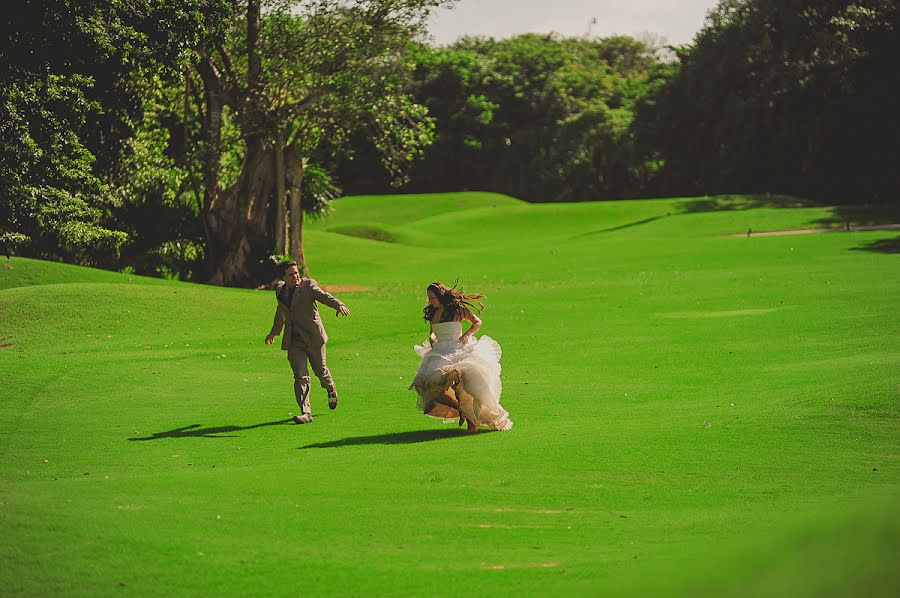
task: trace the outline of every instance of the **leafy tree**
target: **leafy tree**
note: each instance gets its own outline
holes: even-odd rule
[[[114,258],[125,237],[124,233],[107,229],[100,224],[102,214],[100,207],[105,187],[91,169],[95,158],[83,145],[75,132],[84,126],[87,112],[94,108],[84,95],[91,82],[78,75],[52,75],[39,79],[28,73],[18,72],[6,79],[0,94],[0,192],[0,247],[7,254],[22,250],[30,254],[48,257],[66,256],[88,263],[101,263]]]
[[[147,66],[175,68],[185,48],[198,39],[204,20],[217,15],[217,2],[175,2],[75,0],[13,0],[3,13],[3,28],[6,33],[0,43],[0,241],[9,252],[15,246],[25,254],[111,265],[127,236],[107,223],[112,203],[109,190],[122,142],[130,136],[132,123],[141,107],[133,85],[134,73]]]
[[[894,197],[900,190],[892,166],[900,155],[891,140],[900,132],[900,121],[890,101],[900,91],[897,69],[890,65],[900,50],[900,27],[897,0],[826,0],[814,3],[776,0],[724,0],[712,11],[693,44],[679,51],[679,68],[640,111],[642,146],[653,149],[664,162],[656,188],[676,193],[703,193],[768,191],[846,201]]]
[[[54,7],[48,2],[19,2],[16,11],[9,7],[4,13],[4,31],[8,32],[0,43],[0,108],[0,242],[6,252],[20,250],[28,254],[50,257],[65,256],[87,262],[112,260],[125,238],[121,232],[108,230],[101,225],[104,185],[93,169],[95,158],[82,140],[90,120],[96,120],[102,108],[96,96],[95,76],[83,67],[85,62],[104,62],[106,55],[100,38],[101,24],[89,25],[93,7],[80,8],[69,4]]]
[[[263,6],[260,0],[248,0],[234,17],[224,41],[202,45],[188,81],[201,122],[202,181],[201,220],[204,230],[211,282],[219,284],[256,284],[268,274],[263,258],[272,253],[289,253],[305,265],[302,247],[302,192],[308,160],[325,140],[337,148],[366,122],[380,133],[375,141],[384,164],[395,176],[432,139],[432,124],[425,111],[404,90],[404,75],[410,67],[404,48],[407,41],[423,30],[425,17],[443,0],[372,0],[349,2],[322,0],[270,2]],[[231,180],[223,177],[229,155],[223,135],[232,124],[239,134],[237,167]]]
[[[633,163],[629,128],[637,98],[643,94],[650,67],[656,63],[655,50],[631,38],[619,37],[595,40],[561,38],[557,36],[528,34],[500,41],[488,38],[465,38],[443,49],[419,45],[413,52],[416,65],[414,73],[416,99],[428,107],[437,124],[435,143],[411,172],[411,182],[405,189],[416,191],[439,191],[473,188],[504,192],[530,200],[543,201],[620,197],[638,192],[643,174],[643,165]],[[370,154],[362,147],[353,163],[343,163],[341,172],[354,175],[354,191],[383,192],[387,181],[371,174],[375,168]]]
[[[199,280],[203,275],[203,232],[197,218],[202,192],[199,181],[185,165],[194,159],[189,151],[190,140],[198,126],[185,120],[185,94],[184,81],[171,80],[154,73],[148,73],[141,87],[142,117],[135,124],[134,135],[123,144],[115,176],[113,219],[129,234],[129,241],[122,247],[123,261],[137,273],[147,275],[163,275]]]

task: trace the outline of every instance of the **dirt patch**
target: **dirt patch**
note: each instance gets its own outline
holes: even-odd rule
[[[835,232],[851,232],[881,230],[900,230],[900,224],[886,224],[882,225],[872,225],[850,226],[839,228],[818,228],[796,229],[756,232],[749,230],[745,233],[738,233],[723,235],[729,237],[754,237],[775,236],[796,235]]]
[[[374,290],[373,288],[357,285],[328,285],[321,288],[328,292],[341,293],[370,292]]]
[[[9,270],[13,269],[13,266],[9,264],[3,263],[5,264],[2,264],[3,269]]]
[[[539,562],[537,563],[526,563],[504,564],[496,564],[482,563],[480,568],[487,570],[496,570],[496,571],[508,569],[519,569],[542,568],[552,568],[560,566],[555,562]]]

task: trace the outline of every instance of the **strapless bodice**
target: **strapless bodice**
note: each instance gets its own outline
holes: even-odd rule
[[[439,342],[452,341],[458,341],[458,340],[462,334],[462,323],[458,321],[451,321],[432,324],[432,328],[438,343]]]

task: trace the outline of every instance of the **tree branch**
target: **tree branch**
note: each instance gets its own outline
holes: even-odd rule
[[[222,61],[225,77],[229,83],[228,87],[232,88],[238,83],[238,79],[234,71],[229,57],[224,47],[221,43],[216,43],[216,50]]]
[[[194,78],[187,74],[186,78],[197,109],[202,122],[205,122],[206,116],[204,108],[204,104]],[[184,118],[188,118],[186,114]]]

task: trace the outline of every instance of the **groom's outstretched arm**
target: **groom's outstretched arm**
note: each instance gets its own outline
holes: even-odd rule
[[[348,308],[343,303],[333,296],[322,289],[314,279],[310,279],[310,291],[314,299],[320,303],[327,305],[336,311],[336,315],[340,315],[349,316],[350,312]]]

